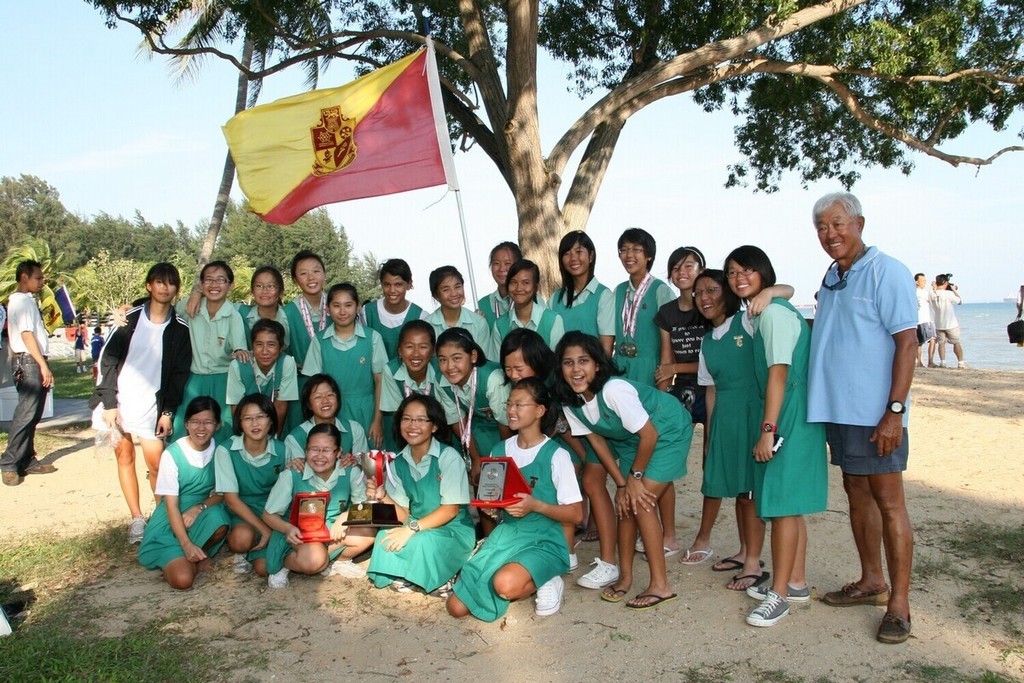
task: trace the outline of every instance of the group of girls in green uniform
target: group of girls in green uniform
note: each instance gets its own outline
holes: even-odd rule
[[[721,270],[707,269],[700,249],[682,246],[669,257],[668,274],[680,295],[652,274],[657,245],[647,231],[631,227],[618,239],[618,256],[628,278],[612,290],[595,280],[596,247],[584,232],[567,233],[559,245],[560,286],[546,302],[540,298],[540,269],[511,242],[500,243],[489,254],[497,289],[469,308],[460,271],[445,265],[429,273],[430,290],[439,307],[429,314],[405,299],[413,278],[406,262],[392,258],[379,269],[383,296],[362,306],[356,287],[344,282],[325,289],[327,275],[321,258],[305,250],[293,258],[290,275],[302,292],[290,304],[282,305],[283,275],[271,266],[258,269],[252,280],[253,306],[236,308],[225,300],[234,275],[224,262],[209,263],[200,272],[200,292],[178,306],[189,317],[194,362],[174,424],[177,439],[162,455],[155,492],[160,501],[145,531],[139,556],[144,566],[162,569],[169,584],[186,589],[223,542],[233,554],[233,571],[266,576],[271,587],[286,587],[291,573],[368,577],[376,587],[443,595],[449,614],[495,621],[511,602],[534,595],[538,616],[559,611],[565,589],[562,575],[577,569],[576,545],[582,540],[600,543],[590,569],[575,582],[633,610],[651,609],[674,599],[665,560],[679,553],[687,565],[709,560],[711,531],[722,498],[736,497],[739,550],[713,567],[738,572],[728,586],[762,600],[747,622],[769,626],[785,616],[789,600],[807,599],[805,515],[825,508],[824,435],[806,420],[807,325],[788,301],[793,288],[777,284],[767,256],[754,246],[734,250]],[[685,551],[675,538],[675,481],[685,476],[694,423],[705,425],[701,527]],[[532,489],[504,509],[469,511],[473,488],[485,456],[511,457]],[[304,543],[290,516],[295,493],[329,492],[326,520],[331,540]],[[379,530],[345,524],[350,505],[368,501],[394,504],[400,526]],[[365,477],[357,459],[372,448],[386,450],[383,481]],[[766,520],[771,520],[774,582],[760,560]],[[638,556],[648,563],[648,584],[634,592],[634,563]],[[368,569],[352,561],[370,552]]]

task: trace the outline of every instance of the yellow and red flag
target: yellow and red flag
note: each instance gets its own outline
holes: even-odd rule
[[[245,110],[226,122],[223,130],[236,166],[240,185],[253,211],[270,223],[289,225],[310,210],[325,204],[388,194],[444,184],[458,190],[432,45],[338,88],[311,91]]]

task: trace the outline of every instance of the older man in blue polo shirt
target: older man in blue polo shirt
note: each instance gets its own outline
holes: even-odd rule
[[[910,634],[909,588],[913,550],[913,533],[905,503],[902,472],[906,469],[909,447],[907,433],[907,403],[915,366],[917,313],[913,280],[906,266],[863,242],[864,219],[860,202],[850,193],[834,193],[821,198],[814,206],[813,218],[820,244],[834,261],[822,279],[812,337],[809,373],[808,421],[825,423],[832,464],[840,466],[849,503],[851,525],[861,565],[861,578],[825,595],[824,602],[833,606],[886,605],[886,612],[876,634],[879,642],[903,643]],[[892,589],[885,583],[881,553],[884,544]]]

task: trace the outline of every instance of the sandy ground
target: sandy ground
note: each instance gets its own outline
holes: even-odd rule
[[[753,600],[724,588],[728,575],[710,571],[710,562],[694,567],[669,560],[670,578],[681,598],[656,610],[633,613],[567,581],[565,603],[559,615],[536,618],[531,600],[514,604],[504,620],[492,624],[449,618],[436,598],[373,590],[366,581],[293,577],[289,590],[269,591],[257,577],[234,577],[223,553],[216,568],[192,592],[174,593],[153,573],[135,565],[112,572],[80,594],[97,605],[101,628],[111,634],[160,614],[171,620],[163,627],[200,635],[224,648],[232,680],[325,680],[345,674],[363,680],[404,677],[456,680],[580,681],[585,680],[680,680],[691,667],[702,667],[710,679],[748,680],[760,672],[780,670],[810,680],[823,676],[836,681],[889,679],[905,661],[952,667],[973,673],[989,668],[1011,678],[1024,678],[1024,659],[1019,653],[1000,658],[1007,637],[998,625],[970,617],[955,604],[964,587],[951,577],[915,578],[911,597],[914,632],[907,644],[889,647],[873,640],[882,607],[831,608],[816,599],[859,575],[839,472],[832,468],[828,511],[809,518],[809,573],[814,601],[794,607],[789,617],[772,629],[754,629],[743,622]],[[949,554],[944,542],[961,524],[977,521],[1018,527],[1024,518],[1024,460],[1019,456],[1024,424],[1024,374],[980,371],[925,370],[915,380],[911,418],[911,458],[906,483],[910,513],[916,529],[917,557],[970,572],[985,571],[975,560]],[[1,539],[36,531],[76,534],[108,521],[127,520],[112,461],[95,456],[89,439],[79,448],[67,448],[47,458],[61,469],[57,474],[30,477],[22,486],[0,492]],[[678,533],[682,544],[690,541],[699,515],[699,441],[696,437],[689,476],[678,484]],[[718,558],[734,551],[736,543],[731,505],[725,505],[712,541]],[[583,543],[578,549],[584,569],[598,548]],[[637,588],[646,580],[644,564],[639,562]]]

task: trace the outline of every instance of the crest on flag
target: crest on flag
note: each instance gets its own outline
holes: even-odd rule
[[[342,114],[340,105],[321,109],[319,121],[310,129],[314,154],[313,175],[324,176],[346,167],[355,160],[357,153],[353,132],[355,123],[354,118],[347,118]]]

